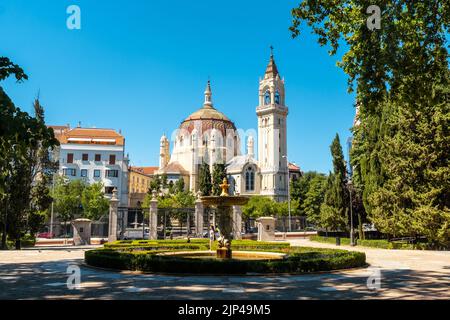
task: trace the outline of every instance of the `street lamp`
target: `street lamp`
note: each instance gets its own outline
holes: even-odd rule
[[[281,156],[286,159],[287,171],[287,183],[288,201],[288,229],[290,233],[291,231],[291,212],[290,193],[290,179],[289,164],[287,155]]]

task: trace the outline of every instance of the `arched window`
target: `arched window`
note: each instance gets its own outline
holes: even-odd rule
[[[246,191],[254,191],[255,189],[255,173],[253,168],[252,167],[248,167],[246,170],[245,177],[245,187]]]
[[[276,104],[280,104],[280,95],[278,91],[278,89],[275,94],[275,102]]]
[[[271,102],[270,92],[268,89],[265,93],[264,98],[264,103],[265,105],[269,105]]]

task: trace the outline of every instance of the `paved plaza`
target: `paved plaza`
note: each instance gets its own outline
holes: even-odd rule
[[[304,299],[450,299],[450,252],[370,249],[358,247],[352,249],[365,252],[370,266],[366,268],[336,272],[299,275],[255,276],[181,276],[108,271],[91,268],[84,265],[83,257],[86,247],[64,247],[60,248],[36,248],[19,251],[0,251],[0,299],[240,299]],[[68,278],[67,269],[68,265],[79,265],[81,272],[81,283],[78,289],[69,289],[66,282]],[[312,242],[308,240],[291,240],[292,245],[336,248],[332,245]],[[367,286],[368,277],[381,274],[380,288],[371,290]],[[350,249],[343,245],[341,248]]]

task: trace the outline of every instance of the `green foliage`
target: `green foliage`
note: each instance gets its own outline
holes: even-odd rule
[[[309,188],[305,196],[302,207],[302,210],[307,217],[308,221],[317,225],[321,224],[320,223],[320,209],[323,202],[326,188],[326,184],[327,178],[323,175],[317,175],[310,181]]]
[[[346,184],[346,174],[345,163],[342,150],[340,143],[339,137],[337,134],[333,141],[331,147],[330,147],[333,159],[333,172],[328,177],[326,185],[326,191],[323,202],[320,209],[320,214],[319,225],[324,228],[332,230],[344,230],[348,224],[349,199]]]
[[[283,249],[288,255],[286,259],[278,260],[250,260],[194,259],[179,257],[156,255],[159,253],[165,252],[165,250],[140,251],[118,251],[110,249],[102,249],[86,251],[85,256],[85,260],[87,264],[100,267],[112,268],[122,270],[139,270],[149,272],[180,273],[223,274],[270,273],[297,273],[325,271],[348,268],[360,267],[365,265],[365,254],[358,252],[352,252],[341,250],[320,249],[314,248],[290,248],[285,245]],[[265,249],[263,245],[253,241],[261,247],[257,250],[264,250],[273,251],[269,245]]]
[[[72,220],[77,215],[81,215],[82,211],[82,193],[86,186],[85,182],[81,180],[73,180],[71,181],[66,178],[62,177],[58,177],[56,181],[55,186],[53,193],[54,202],[54,208],[57,213],[60,219],[65,222]]]
[[[432,1],[418,1],[414,2],[396,1],[371,3],[381,5],[382,15],[381,29],[372,31],[365,26],[367,2],[358,0],[322,1],[306,0],[292,11],[293,17],[292,36],[299,36],[304,21],[318,36],[319,45],[331,45],[330,54],[335,54],[340,44],[345,44],[348,49],[338,64],[349,77],[349,90],[356,83],[360,125],[353,128],[354,137],[351,155],[351,160],[354,171],[353,181],[358,192],[362,194],[365,210],[379,231],[394,236],[406,236],[425,235],[434,246],[449,245],[449,186],[448,179],[450,167],[448,163],[449,127],[449,96],[448,37],[450,22],[449,7],[446,2]]]
[[[325,175],[321,173],[318,173],[314,171],[305,172],[299,179],[292,181],[290,186],[291,200],[298,200],[299,206],[298,215],[305,215],[306,213],[304,210],[304,203],[307,194],[310,188],[311,182],[317,177],[325,177]]]
[[[82,191],[81,198],[81,203],[83,210],[83,217],[93,220],[97,220],[104,215],[108,213],[109,207],[109,200],[105,198],[102,183],[98,182],[90,185],[86,185]]]
[[[48,168],[44,160],[49,150],[59,143],[54,137],[53,130],[45,126],[43,109],[37,99],[34,104],[36,116],[32,117],[15,106],[4,90],[0,86],[0,227],[2,234],[2,248],[6,248],[6,242],[7,234],[11,240],[20,240],[23,234],[27,232],[29,228],[27,222],[32,214],[45,210],[48,203],[45,192],[41,195],[31,191],[36,185],[42,191]],[[18,82],[28,78],[23,70],[17,65],[11,62],[8,58],[0,57],[0,81],[5,79],[12,74]],[[43,185],[38,183],[39,179],[44,179]]]
[[[221,163],[216,163],[213,165],[212,186],[212,195],[217,196],[221,194],[222,190],[220,186],[221,183],[222,185],[223,179],[227,177],[226,172],[226,168],[225,164]]]
[[[182,192],[178,192],[175,194],[168,194],[161,197],[158,197],[158,208],[193,208],[195,204],[195,196],[189,191],[184,191]]]
[[[48,216],[48,211],[37,211],[33,210],[29,212],[28,217],[28,229],[31,235],[34,236],[38,233],[44,224]]]
[[[150,183],[149,193],[151,196],[152,191],[156,191],[158,194],[161,190],[162,186],[162,181],[160,176],[159,175],[155,175],[153,179],[152,179]]]
[[[134,249],[147,250],[185,250],[209,250],[209,239],[190,239],[189,243],[185,239],[181,240],[122,240],[104,244],[104,248],[126,250],[130,251]],[[232,250],[245,250],[249,251],[256,250],[278,250],[278,251],[286,249],[290,247],[290,243],[270,242],[262,242],[250,240],[232,240]],[[216,240],[213,244],[212,249],[214,250],[218,248],[218,243]]]
[[[276,205],[275,201],[270,198],[262,196],[252,196],[246,205],[242,206],[242,213],[245,218],[256,218],[264,216],[274,216],[277,214]]]
[[[181,176],[180,178],[175,184],[174,189],[175,187],[175,192],[180,193],[185,191],[185,182],[183,178]]]
[[[211,175],[209,166],[207,163],[203,162],[199,170],[199,190],[203,196],[207,196],[211,195],[212,189]]]
[[[433,248],[428,245],[423,243],[419,243],[413,244],[403,241],[389,241],[385,239],[357,239],[357,246],[369,247],[381,249],[401,249],[408,250],[418,249],[420,250]],[[312,236],[309,240],[318,242],[325,243],[335,244],[336,241],[335,237]],[[344,245],[350,245],[350,238],[340,238],[341,244]]]

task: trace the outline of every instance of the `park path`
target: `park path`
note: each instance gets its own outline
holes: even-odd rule
[[[393,250],[372,248],[357,246],[354,247],[345,245],[337,246],[333,244],[324,243],[312,241],[308,239],[301,239],[297,240],[290,240],[291,245],[295,246],[299,246],[323,248],[342,249],[363,252],[365,253],[367,262],[373,267],[385,269],[407,269],[421,271],[433,271],[445,273],[450,273],[450,251],[438,251],[416,250]]]
[[[89,248],[83,247],[45,248],[17,251],[0,251],[0,299],[196,299],[231,299],[235,300],[252,299],[286,300],[333,299],[450,299],[450,252],[390,250],[343,246],[339,248],[362,251],[366,253],[370,267],[336,272],[299,275],[257,276],[186,276],[151,274],[139,274],[131,272],[118,272],[93,269],[83,265],[84,252]],[[66,282],[68,278],[67,269],[69,265],[78,265],[81,270],[81,285],[79,289],[72,290],[68,288]],[[328,248],[335,248],[334,245],[312,242],[308,240],[291,240],[292,245]],[[376,291],[367,286],[367,279],[375,274],[380,276],[380,286]]]

